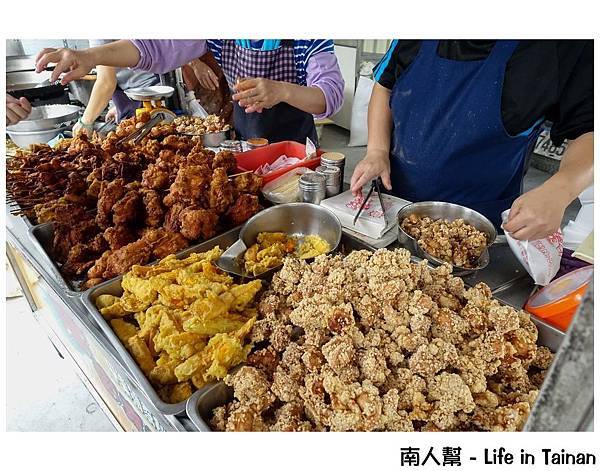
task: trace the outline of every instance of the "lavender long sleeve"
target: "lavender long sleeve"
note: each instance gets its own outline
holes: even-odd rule
[[[205,54],[207,50],[206,40],[132,40],[132,42],[140,52],[140,59],[135,68],[149,71],[160,74],[174,70]]]
[[[315,86],[319,88],[323,91],[326,102],[326,108],[325,112],[319,115],[315,115],[316,118],[326,118],[336,113],[342,106],[344,97],[343,95],[345,83],[340,70],[335,54],[328,52],[324,52],[316,54],[309,59],[307,69],[307,86]]]
[[[140,53],[140,59],[135,68],[157,73],[165,73],[175,69],[205,54],[208,50],[206,40],[131,40]],[[322,52],[314,55],[308,60],[307,71],[307,85],[319,87],[324,92],[326,103],[326,111],[314,117],[319,118],[329,117],[339,111],[343,103],[344,82],[335,54],[328,52]]]

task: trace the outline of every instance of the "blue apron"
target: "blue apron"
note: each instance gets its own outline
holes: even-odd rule
[[[519,41],[497,41],[486,60],[460,61],[441,58],[437,55],[438,41],[423,41],[419,52],[404,74],[397,79],[391,95],[390,104],[393,117],[393,130],[390,157],[393,192],[410,201],[438,200],[461,204],[486,215],[498,228],[501,223],[501,212],[509,208],[521,192],[526,161],[540,132],[540,120],[530,129],[516,136],[508,135],[502,121],[501,103],[505,68]]]

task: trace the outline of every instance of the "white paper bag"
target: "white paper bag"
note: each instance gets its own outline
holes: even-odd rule
[[[563,251],[563,236],[560,229],[553,234],[544,239],[526,241],[514,239],[508,232],[505,233],[508,244],[514,254],[533,279],[537,285],[546,286],[556,275],[560,267],[560,263]],[[502,213],[502,220],[504,224],[507,221],[510,210],[507,210]]]

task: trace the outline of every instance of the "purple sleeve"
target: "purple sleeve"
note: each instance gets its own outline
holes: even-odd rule
[[[140,52],[140,59],[138,63],[134,68],[148,71],[159,74],[168,72],[174,70],[203,55],[207,52],[206,40],[132,40],[132,42]]]
[[[319,115],[315,115],[315,118],[326,118],[336,113],[342,107],[344,96],[344,87],[345,83],[340,70],[335,54],[328,52],[314,54],[308,61],[307,72],[307,86],[315,86],[321,89],[324,94],[326,102],[326,109],[324,113]]]

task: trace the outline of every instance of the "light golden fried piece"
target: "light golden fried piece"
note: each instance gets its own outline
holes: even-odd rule
[[[149,375],[156,365],[151,352],[148,346],[144,341],[143,338],[138,335],[134,335],[128,339],[127,344],[128,349],[142,370],[147,375]]]
[[[115,332],[123,344],[128,345],[129,339],[135,336],[140,330],[134,325],[121,319],[112,319],[110,322],[112,328]]]

